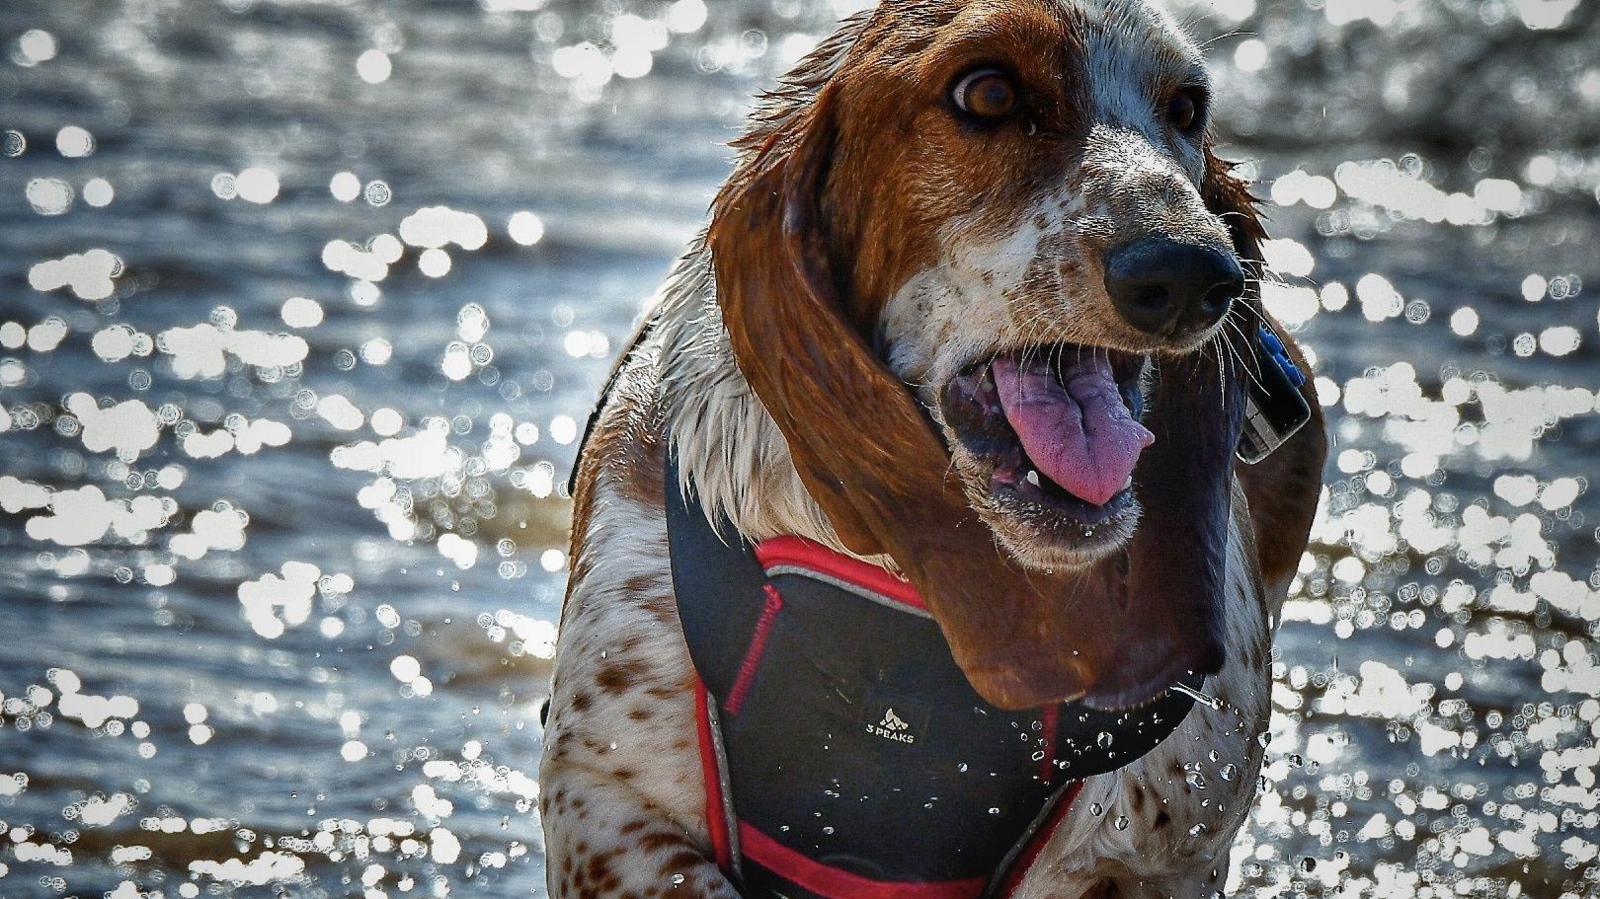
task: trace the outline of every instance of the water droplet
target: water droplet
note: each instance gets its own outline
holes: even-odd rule
[[[1236,765],[1230,764],[1225,764],[1219,770],[1219,775],[1225,782],[1232,782],[1236,776],[1238,770]]]
[[[388,204],[392,198],[391,188],[383,181],[375,180],[367,184],[364,191],[365,200],[372,206],[380,207]]]
[[[674,873],[671,877],[671,882],[675,885],[680,885],[684,883],[686,879],[684,874],[679,873]]]
[[[1126,830],[1129,824],[1129,820],[1127,816],[1123,815],[1119,815],[1113,822],[1115,828],[1120,831],[1122,830]]]
[[[1113,736],[1109,732],[1101,731],[1097,737],[1096,741],[1098,746],[1103,749],[1109,748],[1112,744],[1113,740]]]
[[[998,807],[990,807],[988,811],[991,816],[998,816],[1001,811]]]
[[[1102,815],[1104,811],[1103,806],[1097,802],[1091,804],[1089,810],[1093,816],[1098,817]]]

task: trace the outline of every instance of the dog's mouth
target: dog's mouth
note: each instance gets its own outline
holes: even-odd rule
[[[1052,542],[1069,557],[1055,561],[1091,561],[1128,540],[1139,512],[1134,495],[1134,472],[1141,454],[1155,439],[1141,422],[1144,410],[1144,377],[1150,362],[1145,355],[1075,344],[1052,344],[1010,350],[965,366],[940,392],[941,410],[951,438],[954,460],[983,511],[1009,519],[1026,533],[999,536],[1008,544]]]

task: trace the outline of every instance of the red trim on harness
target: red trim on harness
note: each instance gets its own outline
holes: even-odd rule
[[[875,592],[893,600],[925,611],[927,607],[915,588],[907,581],[877,566],[843,555],[806,538],[788,535],[771,538],[757,543],[754,549],[756,557],[764,568],[785,565],[803,567]]]
[[[985,878],[928,882],[878,881],[819,863],[781,844],[751,825],[740,821],[739,832],[742,850],[745,856],[782,877],[826,899],[975,899],[984,891]]]
[[[720,766],[713,736],[708,693],[704,683],[697,675],[694,686],[695,712],[702,772],[704,779],[707,821],[716,863],[725,874],[731,872],[732,858],[727,822],[727,807],[723,798]]]
[[[783,606],[782,597],[774,586],[769,583],[763,585],[765,600],[764,607],[754,627],[749,645],[723,707],[731,715],[737,715],[742,707],[757,672],[769,638],[771,629],[778,613]]]
[[[1062,795],[1053,808],[1048,819],[1034,834],[1027,845],[1010,867],[997,894],[1002,899],[1010,899],[1021,882],[1036,861],[1043,848],[1050,840],[1081,792],[1084,781],[1074,781],[1064,788]]]
[[[1059,720],[1059,705],[1050,705],[1041,709],[1041,717],[1044,755],[1040,762],[1039,773],[1040,779],[1047,784],[1054,780]]]

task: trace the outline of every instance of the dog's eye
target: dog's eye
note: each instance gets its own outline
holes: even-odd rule
[[[1019,99],[1016,87],[1004,73],[994,69],[978,69],[962,77],[952,90],[952,100],[960,111],[979,118],[992,120],[1004,117],[1015,111]]]
[[[1178,131],[1189,132],[1203,122],[1206,98],[1202,89],[1195,87],[1182,88],[1172,95],[1167,102],[1166,115],[1168,122]]]

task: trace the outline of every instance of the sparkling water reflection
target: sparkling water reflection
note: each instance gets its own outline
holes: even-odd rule
[[[483,0],[478,4],[158,0],[54,4],[25,0],[0,6],[0,666],[0,895],[19,896],[542,894],[535,709],[548,671],[565,559],[563,483],[584,413],[617,347],[726,170],[725,141],[754,90],[800,55],[854,2]],[[1267,303],[1310,344],[1336,439],[1325,500],[1274,651],[1274,719],[1259,804],[1235,848],[1233,890],[1257,896],[1597,896],[1600,575],[1590,474],[1599,440],[1594,253],[1600,222],[1600,3],[1565,0],[1459,3],[1436,0],[1219,0],[1177,6],[1214,44],[1224,137],[1276,205]],[[1196,787],[1240,772],[1204,765],[1184,774]]]

